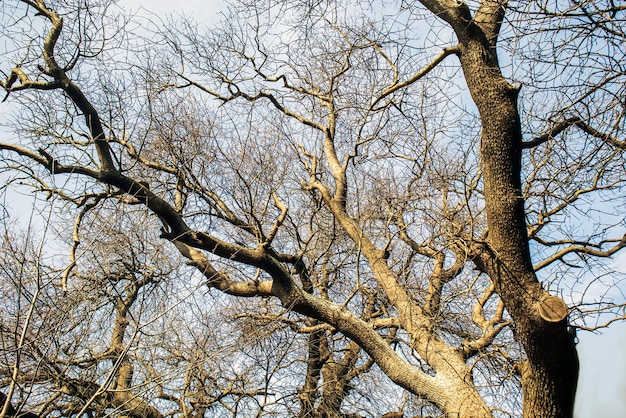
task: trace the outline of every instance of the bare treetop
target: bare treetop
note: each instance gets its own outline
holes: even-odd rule
[[[624,7],[608,2],[580,2],[570,5],[533,2],[425,0],[398,4],[370,2],[236,2],[218,25],[206,26],[190,17],[169,15],[127,16],[114,3],[23,1],[2,2],[3,86],[15,135],[0,142],[8,194],[26,187],[47,197],[48,223],[68,249],[63,255],[25,250],[34,239],[31,233],[3,249],[8,277],[0,292],[10,317],[3,326],[2,386],[12,404],[37,407],[41,416],[102,416],[110,413],[136,417],[251,416],[350,417],[440,414],[452,417],[513,416],[572,417],[577,376],[576,330],[623,319],[624,298],[616,291],[622,279],[610,261],[625,245],[624,200]],[[59,333],[40,331],[47,318],[58,318]],[[8,211],[5,223],[18,215]]]

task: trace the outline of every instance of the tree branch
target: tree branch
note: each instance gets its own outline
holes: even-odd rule
[[[554,262],[561,260],[567,255],[571,253],[579,254],[579,255],[583,254],[595,257],[600,257],[605,258],[611,256],[626,246],[626,234],[616,245],[605,251],[595,249],[580,245],[575,245],[564,248],[560,250],[551,256],[538,263],[534,266],[534,270],[538,271],[548,266]]]
[[[576,126],[582,131],[603,141],[612,146],[622,150],[626,150],[626,141],[621,141],[612,136],[599,131],[589,125],[579,117],[573,117],[565,120],[554,125],[549,131],[530,141],[523,142],[521,146],[525,149],[533,148],[546,142],[554,138],[570,126]]]
[[[183,256],[190,260],[189,264],[195,266],[207,279],[207,285],[230,295],[244,297],[264,297],[273,296],[272,289],[272,281],[259,281],[255,280],[248,282],[236,282],[231,279],[225,274],[215,269],[204,254],[200,251],[177,240],[172,241],[176,247]]]
[[[410,78],[404,81],[399,83],[395,79],[393,84],[384,91],[377,97],[374,100],[370,105],[369,110],[380,110],[375,108],[378,103],[386,97],[398,90],[408,86],[414,83],[424,77],[449,55],[460,53],[460,48],[457,46],[445,48],[428,64]]]

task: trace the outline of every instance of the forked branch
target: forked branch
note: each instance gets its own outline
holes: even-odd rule
[[[572,117],[556,124],[548,131],[530,141],[526,141],[521,145],[525,149],[534,148],[554,138],[569,127],[574,126],[578,127],[582,131],[590,135],[599,139],[612,146],[622,150],[626,150],[626,140],[620,140],[613,136],[602,132],[590,126],[589,124],[579,117]]]

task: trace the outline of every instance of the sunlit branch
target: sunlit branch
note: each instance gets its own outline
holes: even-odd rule
[[[442,19],[452,26],[458,35],[464,32],[471,23],[472,19],[470,8],[465,1],[449,0],[420,0],[420,3],[430,10],[434,15]]]
[[[590,135],[599,139],[612,146],[622,150],[626,150],[626,141],[621,141],[610,135],[600,132],[578,117],[572,117],[556,124],[547,132],[532,140],[523,143],[522,147],[526,149],[532,148],[542,144],[554,138],[570,126],[576,126],[582,131]]]
[[[437,258],[437,252],[425,245],[421,245],[414,240],[409,236],[407,231],[408,229],[402,215],[397,215],[395,219],[399,229],[400,238],[414,251],[419,254],[427,257],[433,259]]]
[[[287,214],[288,210],[287,206],[281,202],[276,193],[272,193],[273,198],[276,206],[281,212],[279,216],[273,225],[265,240],[261,245],[266,247],[270,245],[277,233],[280,227],[284,221]]]
[[[12,397],[17,384],[21,365],[21,359],[27,338],[27,334],[32,324],[33,319],[38,299],[42,289],[40,281],[40,277],[37,277],[37,281],[35,290],[28,305],[28,309],[22,327],[17,344],[14,361],[11,367],[11,379],[8,392],[6,396],[6,400],[0,410],[0,416],[6,416],[11,405],[10,401]]]
[[[334,179],[336,188],[333,199],[345,208],[347,203],[347,196],[348,190],[346,172],[346,164],[341,164],[337,155],[335,144],[335,138],[337,119],[337,112],[332,97],[323,102],[329,111],[327,126],[325,130],[324,150],[327,161]]]
[[[248,282],[236,282],[229,278],[226,274],[216,270],[202,252],[183,243],[175,240],[174,243],[181,254],[189,260],[191,265],[197,268],[207,279],[207,286],[216,288],[222,292],[236,296],[247,297],[255,297],[259,296],[264,297],[273,296],[272,289],[272,281],[261,281],[255,280]]]
[[[498,302],[492,317],[487,319],[484,311],[487,301],[495,295],[495,286],[491,282],[475,305],[472,311],[472,322],[482,330],[482,334],[479,338],[462,341],[461,348],[465,356],[469,357],[491,345],[501,331],[512,324],[512,321],[503,321],[504,308],[504,304],[502,300],[498,300]]]
[[[446,258],[444,252],[435,253],[434,262],[434,268],[429,281],[426,299],[424,305],[424,311],[431,316],[435,316],[438,312],[441,306],[441,296],[443,293],[444,286],[460,274],[464,268],[467,256],[456,250],[454,264],[449,268],[445,270],[444,265]]]
[[[485,32],[490,42],[491,42],[495,45],[505,14],[507,8],[508,0],[481,0],[480,5],[475,13],[474,20]]]
[[[457,45],[453,47],[447,47],[428,64],[418,72],[408,79],[399,83],[394,79],[394,83],[373,100],[370,106],[370,110],[377,110],[376,105],[385,98],[396,91],[412,84],[424,77],[449,55],[457,54],[461,51]]]
[[[117,138],[114,138],[109,141],[114,142],[119,144],[123,146],[127,151],[129,156],[146,167],[171,174],[177,174],[177,168],[170,166],[151,160],[145,158],[140,155],[130,141]]]
[[[605,251],[591,248],[588,246],[577,245],[569,246],[558,251],[551,256],[538,263],[534,266],[534,270],[538,271],[557,261],[562,260],[566,255],[570,254],[585,255],[602,258],[610,257],[626,246],[626,236],[617,243],[617,244]]]
[[[61,278],[61,283],[63,291],[67,292],[67,281],[69,276],[76,265],[76,251],[80,243],[80,227],[82,220],[87,213],[98,204],[100,197],[96,197],[92,202],[85,204],[75,219],[72,237],[73,241],[70,249],[69,262],[68,266],[63,271]]]

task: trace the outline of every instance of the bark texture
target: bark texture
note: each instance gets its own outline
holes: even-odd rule
[[[518,90],[507,82],[500,72],[495,47],[490,43],[484,30],[473,23],[466,32],[458,35],[461,41],[461,61],[467,84],[480,113],[482,125],[481,148],[490,251],[485,255],[487,270],[516,325],[517,335],[525,350],[527,361],[522,374],[525,417],[567,417],[573,415],[574,398],[578,373],[578,362],[574,344],[568,334],[566,319],[552,324],[542,318],[538,309],[539,304],[546,296],[533,270],[528,243],[523,198],[521,188],[522,133],[517,104]]]
[[[422,0],[423,4],[453,27],[459,41],[461,65],[468,88],[479,112],[482,128],[480,153],[482,161],[485,201],[488,226],[488,248],[476,259],[478,266],[490,276],[500,297],[514,320],[517,337],[524,348],[527,360],[522,368],[523,412],[525,417],[572,417],[578,374],[578,361],[574,343],[568,334],[566,321],[548,322],[541,317],[537,306],[547,296],[534,272],[529,248],[521,181],[522,155],[523,148],[520,118],[517,105],[518,89],[510,84],[502,75],[498,61],[496,45],[507,5],[506,1],[483,0],[473,16],[466,3],[441,0]]]

